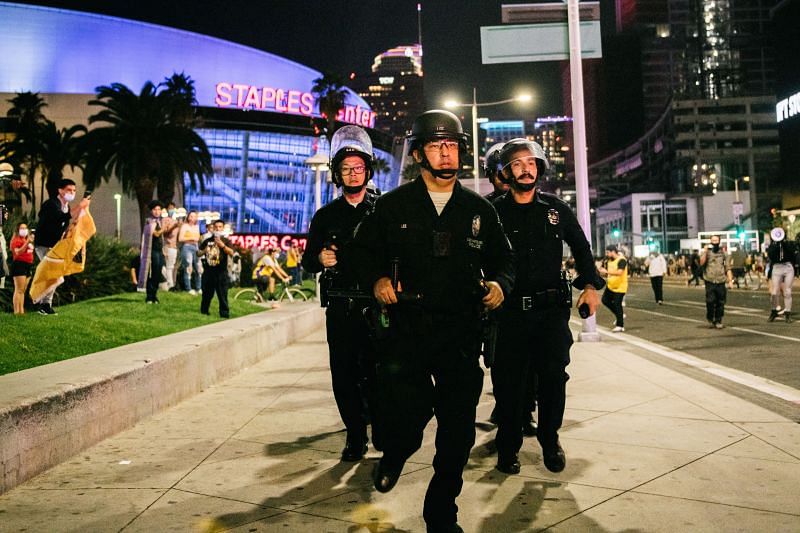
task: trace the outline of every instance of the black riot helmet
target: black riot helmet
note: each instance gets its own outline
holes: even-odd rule
[[[522,138],[515,138],[505,143],[499,154],[501,169],[500,175],[502,180],[516,190],[523,191],[528,191],[533,189],[536,183],[545,173],[549,167],[549,163],[547,159],[543,148],[538,143]],[[511,165],[522,158],[528,157],[534,157],[536,161],[537,175],[533,183],[519,183],[514,177]]]
[[[355,194],[361,191],[373,175],[373,169],[374,157],[371,139],[364,129],[355,125],[346,125],[337,130],[332,137],[331,144],[329,168],[331,173],[331,180],[337,187],[342,187],[345,193]],[[345,186],[342,178],[340,166],[343,160],[349,156],[358,156],[364,161],[365,169],[365,178],[362,185],[355,187]]]
[[[485,155],[484,172],[486,177],[492,182],[496,179],[500,179],[502,182],[502,176],[500,172],[501,167],[500,158],[500,153],[505,143],[496,143],[487,150]]]
[[[411,132],[407,137],[409,144],[409,155],[415,150],[419,152],[421,160],[420,165],[438,178],[449,179],[454,178],[462,168],[467,152],[467,144],[468,136],[463,131],[461,122],[454,113],[444,110],[429,110],[418,116],[413,123]],[[458,142],[459,150],[459,165],[457,169],[432,169],[423,149],[427,142],[452,138]]]

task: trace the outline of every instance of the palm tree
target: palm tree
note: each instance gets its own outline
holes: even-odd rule
[[[16,132],[13,140],[0,144],[0,158],[6,159],[19,169],[21,174],[26,176],[32,193],[31,200],[32,209],[35,213],[35,191],[33,187],[34,181],[39,165],[39,156],[41,149],[39,145],[39,133],[46,121],[42,109],[47,105],[39,94],[28,91],[16,93],[15,97],[8,100],[12,105],[6,115],[16,123]]]
[[[42,174],[42,180],[50,196],[56,196],[59,182],[63,177],[63,171],[66,166],[73,168],[80,167],[83,158],[82,147],[82,136],[86,134],[87,128],[82,125],[75,125],[69,128],[58,129],[54,122],[48,120],[41,128],[39,135],[39,149],[40,167]]]
[[[313,80],[313,84],[311,92],[316,98],[320,114],[326,119],[328,125],[325,134],[330,144],[335,128],[336,117],[345,104],[345,99],[348,93],[344,85],[344,81],[340,76],[329,73],[324,73],[322,77]]]
[[[146,207],[158,189],[159,196],[173,193],[177,182],[182,182],[184,172],[189,176],[191,187],[203,187],[205,178],[212,173],[211,156],[205,141],[192,128],[190,122],[185,121],[185,94],[179,99],[169,86],[160,89],[151,82],[146,82],[138,95],[121,83],[97,87],[96,98],[88,103],[104,108],[89,118],[89,124],[106,123],[93,129],[84,137],[87,154],[84,181],[87,187],[97,187],[102,180],[108,181],[113,174],[118,178],[125,193],[136,198],[139,205],[141,227],[147,215]]]
[[[402,182],[404,183],[416,179],[420,174],[420,165],[415,161],[410,162],[403,168],[402,175]]]

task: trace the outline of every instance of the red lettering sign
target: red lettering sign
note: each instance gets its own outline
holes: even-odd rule
[[[310,116],[314,113],[315,99],[313,93],[290,89],[263,87],[225,82],[218,82],[216,86],[215,104],[220,107],[235,107],[246,109],[265,110]],[[374,127],[376,114],[368,109],[350,105],[346,105],[337,115],[337,120],[367,127]]]
[[[268,248],[279,248],[284,251],[287,251],[293,243],[297,243],[301,249],[305,249],[308,237],[304,234],[237,234],[235,233],[228,236],[229,240],[235,245],[245,249],[251,249],[255,248],[265,250]]]

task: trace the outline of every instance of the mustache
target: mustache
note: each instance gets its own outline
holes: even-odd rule
[[[537,178],[533,176],[533,175],[527,172],[524,173],[515,178],[517,180],[521,180],[527,178],[534,180]]]

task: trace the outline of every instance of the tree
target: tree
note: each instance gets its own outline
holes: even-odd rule
[[[138,95],[121,83],[98,87],[95,98],[88,104],[101,107],[101,111],[89,118],[89,124],[103,124],[91,130],[85,135],[86,163],[84,178],[85,186],[95,188],[115,174],[125,193],[138,199],[141,227],[148,214],[146,206],[153,198],[157,190],[161,198],[173,193],[178,182],[182,184],[184,172],[189,176],[191,188],[203,188],[205,178],[212,174],[211,156],[205,141],[193,130],[193,120],[188,120],[185,109],[188,94],[185,88],[179,91],[168,83],[157,86],[147,81]],[[189,77],[181,74],[191,88],[193,95],[193,83]],[[174,81],[174,76],[167,81]]]
[[[82,136],[86,134],[87,128],[82,125],[75,125],[69,128],[58,129],[54,122],[47,120],[41,128],[39,134],[39,157],[42,181],[48,192],[49,196],[57,195],[58,184],[63,177],[63,171],[66,166],[73,168],[80,167],[83,159],[82,144]]]
[[[316,98],[320,114],[327,120],[327,127],[325,135],[330,145],[334,133],[336,118],[339,112],[344,106],[347,93],[343,80],[340,76],[329,73],[324,73],[322,77],[313,80],[313,84],[311,92]]]
[[[6,115],[16,123],[16,132],[13,140],[0,144],[0,158],[6,159],[19,169],[21,175],[24,175],[32,193],[31,200],[32,207],[35,211],[35,191],[33,187],[36,174],[39,167],[39,156],[41,149],[39,142],[40,131],[46,122],[42,109],[47,105],[39,94],[28,91],[18,93],[7,101],[12,105]]]
[[[402,183],[415,180],[421,173],[420,166],[416,161],[412,161],[406,165],[403,169],[402,174]]]

